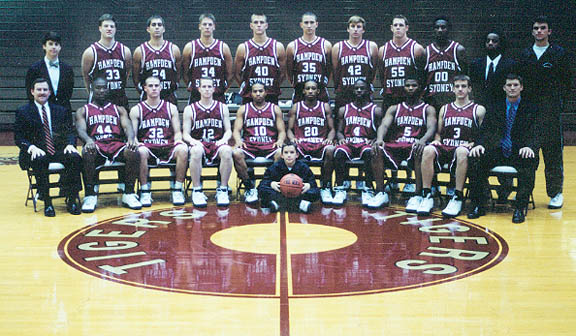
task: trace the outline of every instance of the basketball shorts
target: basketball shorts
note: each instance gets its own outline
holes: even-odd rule
[[[242,148],[243,152],[248,156],[253,159],[259,157],[272,158],[279,149],[274,147],[274,142],[270,143],[259,143],[244,141],[246,147]]]
[[[297,144],[297,149],[301,156],[305,159],[311,161],[322,161],[324,158],[326,147],[324,143],[305,142],[301,142]]]
[[[120,155],[127,146],[126,142],[116,141],[105,142],[101,142],[95,141],[100,160],[97,160],[97,165],[103,164],[98,161],[107,161],[111,162],[120,161],[124,161],[122,156]]]
[[[457,146],[433,145],[436,152],[436,161],[435,167],[436,171],[441,171],[442,167],[447,164],[450,171],[452,172],[455,167],[456,159],[455,153],[456,153]],[[469,153],[468,148],[464,147]]]
[[[139,147],[146,147],[150,155],[149,163],[156,164],[163,164],[168,163],[172,161],[175,153],[176,147],[180,144],[184,144],[181,142],[177,142],[166,145],[160,145],[141,143]]]
[[[219,154],[221,147],[228,144],[223,144],[217,145],[216,142],[206,142],[202,141],[202,144],[204,152],[204,162],[207,164],[211,164],[219,160]]]
[[[335,155],[340,151],[344,152],[349,160],[360,160],[365,152],[371,150],[372,146],[369,142],[362,142],[356,143],[348,142],[348,143],[337,146],[335,150]]]
[[[398,143],[394,142],[392,143],[385,143],[383,149],[385,167],[393,169],[398,170],[402,162],[406,160],[411,168],[413,165],[413,143]]]

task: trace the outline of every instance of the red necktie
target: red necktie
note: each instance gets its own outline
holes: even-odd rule
[[[48,154],[53,155],[55,154],[55,148],[53,140],[51,135],[50,130],[47,112],[45,106],[42,106],[43,128],[45,134],[46,150]]]

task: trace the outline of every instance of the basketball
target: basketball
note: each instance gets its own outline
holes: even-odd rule
[[[283,195],[288,198],[294,198],[300,195],[302,191],[303,186],[303,182],[301,178],[297,175],[292,173],[289,173],[282,177],[280,181],[280,189]]]

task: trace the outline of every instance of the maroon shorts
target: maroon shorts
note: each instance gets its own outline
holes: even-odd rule
[[[393,169],[398,170],[401,164],[404,160],[410,164],[413,158],[413,144],[409,143],[385,143],[383,149],[384,158],[385,166]]]
[[[326,146],[323,142],[318,143],[310,142],[299,142],[297,145],[297,149],[301,156],[305,159],[311,161],[323,161],[325,152]]]
[[[168,145],[158,145],[141,143],[139,147],[143,147],[147,148],[150,155],[149,161],[156,164],[160,164],[169,163],[173,158],[175,151],[176,147],[183,142],[176,142]]]
[[[459,146],[455,146],[437,145],[433,145],[436,152],[436,167],[435,167],[437,171],[441,171],[442,167],[447,163],[451,172],[455,168],[456,156],[455,157],[456,150]],[[468,151],[469,151],[467,147],[463,147]]]
[[[362,142],[356,143],[348,142],[348,143],[337,146],[335,150],[335,156],[338,151],[343,151],[347,156],[349,160],[360,160],[365,151],[371,151],[372,145],[367,142]]]
[[[101,157],[107,161],[113,162],[117,161],[119,156],[128,145],[124,142],[119,141],[101,142],[96,141],[97,150]]]
[[[280,149],[275,147],[274,146],[274,142],[268,143],[259,143],[244,141],[245,147],[241,148],[246,155],[253,159],[257,157],[262,157],[269,158],[273,157],[275,153]]]
[[[206,164],[211,164],[218,160],[219,158],[218,159],[219,152],[222,147],[223,146],[228,144],[223,144],[217,145],[216,142],[207,142],[201,141],[202,144],[204,152],[204,160]]]

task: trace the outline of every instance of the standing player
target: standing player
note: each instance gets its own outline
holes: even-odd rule
[[[225,98],[224,94],[227,90],[234,77],[233,60],[229,46],[224,42],[214,38],[215,24],[215,18],[213,14],[208,13],[200,15],[199,22],[200,38],[192,41],[186,44],[183,51],[183,60],[182,64],[183,78],[190,92],[189,105],[201,99],[201,95],[198,90],[200,87],[200,79],[203,77],[209,77],[213,78],[215,82],[214,99],[223,103],[225,102]]]
[[[166,100],[177,106],[177,98],[175,92],[178,87],[180,63],[181,58],[180,49],[174,44],[168,41],[164,40],[165,26],[163,18],[158,15],[152,15],[147,21],[147,31],[150,35],[150,40],[142,44],[134,50],[133,80],[135,86],[141,94],[141,101],[146,99],[142,88],[146,79],[151,76],[157,77],[161,79],[161,99]]]
[[[286,50],[287,58],[286,66],[287,70],[288,78],[294,88],[293,102],[295,103],[304,100],[303,91],[305,82],[310,81],[316,82],[321,88],[317,99],[323,102],[329,102],[329,97],[327,89],[331,68],[331,56],[332,44],[328,41],[321,37],[316,36],[316,30],[318,26],[317,18],[315,13],[307,12],[302,15],[300,26],[303,31],[303,36],[289,43]]]
[[[232,148],[227,144],[232,134],[230,123],[229,114],[227,105],[213,99],[215,89],[214,80],[210,78],[201,78],[199,90],[201,97],[200,101],[190,104],[184,109],[183,122],[183,138],[190,146],[190,157],[189,164],[193,187],[192,202],[196,207],[206,207],[206,197],[202,191],[201,179],[202,163],[203,156],[208,164],[216,160],[220,160],[219,171],[221,177],[220,184],[216,192],[217,206],[229,206],[228,185],[233,163],[232,156]]]
[[[82,151],[84,168],[85,194],[82,206],[82,212],[89,213],[93,212],[97,205],[97,193],[94,186],[98,185],[96,167],[107,162],[121,161],[126,163],[124,168],[125,188],[122,197],[122,205],[135,210],[141,209],[142,205],[134,192],[134,186],[139,167],[139,158],[134,134],[127,111],[122,107],[109,102],[108,95],[109,90],[106,79],[97,78],[92,82],[93,92],[93,102],[85,105],[76,111],[76,128],[79,136],[85,143]]]
[[[434,42],[426,47],[426,61],[424,71],[427,78],[426,89],[424,96],[424,100],[438,110],[444,105],[453,102],[455,98],[453,86],[454,78],[457,74],[463,74],[467,73],[467,68],[465,52],[465,48],[457,42],[449,39],[449,31],[452,25],[446,17],[440,17],[434,20],[433,28],[434,30]]]
[[[102,77],[106,79],[108,83],[110,101],[114,104],[128,109],[128,99],[125,93],[127,78],[132,65],[132,56],[129,48],[120,43],[115,40],[116,28],[116,19],[110,14],[103,14],[99,19],[99,30],[101,34],[100,40],[94,43],[83,52],[82,59],[82,71],[85,87],[89,94],[92,94],[91,86],[94,79],[98,77]],[[90,96],[89,102],[92,101]]]
[[[372,163],[372,169],[376,183],[376,194],[367,206],[371,208],[378,208],[388,203],[389,198],[384,189],[384,167],[394,170],[398,170],[402,161],[406,160],[411,168],[412,166],[416,173],[416,195],[409,199],[405,212],[416,212],[421,201],[422,176],[420,167],[423,149],[434,136],[437,122],[435,109],[421,100],[421,87],[415,76],[407,76],[404,81],[404,86],[406,101],[389,107],[377,132],[377,138],[373,146],[374,156]]]
[[[333,157],[335,148],[332,144],[335,137],[335,132],[332,114],[329,104],[319,100],[319,86],[317,82],[309,80],[304,83],[303,94],[304,100],[294,104],[289,113],[288,129],[287,133],[289,141],[295,144],[300,155],[304,158],[310,161],[323,161],[321,172],[322,178],[322,188],[320,192],[323,204],[329,204],[332,202],[331,183],[333,169]]]
[[[364,18],[355,15],[349,18],[347,31],[349,35],[348,40],[339,42],[335,44],[332,50],[332,60],[333,72],[336,96],[335,108],[337,112],[342,107],[355,99],[355,83],[359,80],[365,81],[368,85],[368,89],[372,90],[372,83],[375,77],[376,72],[373,66],[377,63],[378,51],[377,43],[362,39],[366,27]]]
[[[234,126],[233,135],[235,142],[235,148],[233,152],[234,165],[238,176],[246,187],[245,198],[245,203],[254,203],[258,201],[258,193],[253,181],[249,178],[248,170],[245,159],[246,155],[252,158],[261,157],[270,158],[274,156],[282,146],[286,137],[285,127],[281,110],[277,105],[266,101],[266,91],[264,85],[260,83],[254,83],[251,88],[252,101],[240,107],[237,112]]]
[[[250,27],[253,33],[253,38],[239,45],[237,49],[234,64],[234,68],[236,78],[240,86],[240,93],[243,98],[243,104],[249,103],[252,99],[250,90],[254,83],[260,83],[264,85],[266,89],[266,101],[278,104],[279,95],[281,94],[280,86],[284,79],[285,75],[286,54],[283,44],[267,36],[267,32],[268,24],[266,15],[260,14],[252,14],[251,19]]]
[[[469,77],[465,75],[456,75],[454,79],[453,87],[456,98],[454,102],[443,106],[440,111],[437,130],[434,141],[424,148],[421,167],[423,184],[422,199],[417,211],[418,215],[429,215],[434,203],[431,192],[431,185],[435,170],[439,171],[444,164],[450,163],[450,171],[455,171],[455,193],[442,213],[444,217],[457,217],[461,211],[464,197],[462,192],[466,178],[468,163],[468,157],[470,150],[474,145],[474,140],[482,123],[486,111],[484,107],[471,101],[469,97],[472,90]]]
[[[140,200],[143,206],[151,206],[152,202],[150,187],[148,180],[149,158],[156,164],[168,163],[176,158],[176,179],[172,192],[172,201],[174,205],[182,205],[186,202],[182,191],[186,170],[186,166],[188,155],[188,148],[182,141],[182,135],[177,107],[169,102],[160,99],[161,82],[158,77],[151,76],[144,81],[144,91],[147,97],[145,101],[139,103],[131,109],[130,116],[139,144],[138,150],[140,158],[140,175],[141,193]]]
[[[369,84],[363,80],[358,80],[354,85],[354,89],[355,97],[354,101],[340,108],[338,112],[338,116],[339,120],[337,136],[339,143],[335,150],[334,158],[336,173],[336,183],[335,192],[332,203],[336,205],[342,205],[346,200],[346,191],[342,184],[347,174],[346,160],[364,160],[365,182],[365,186],[371,185],[373,179],[371,170],[372,144],[376,137],[378,124],[382,117],[382,109],[370,101],[370,91]],[[362,195],[362,201],[363,205],[367,205],[372,194],[366,188]]]

